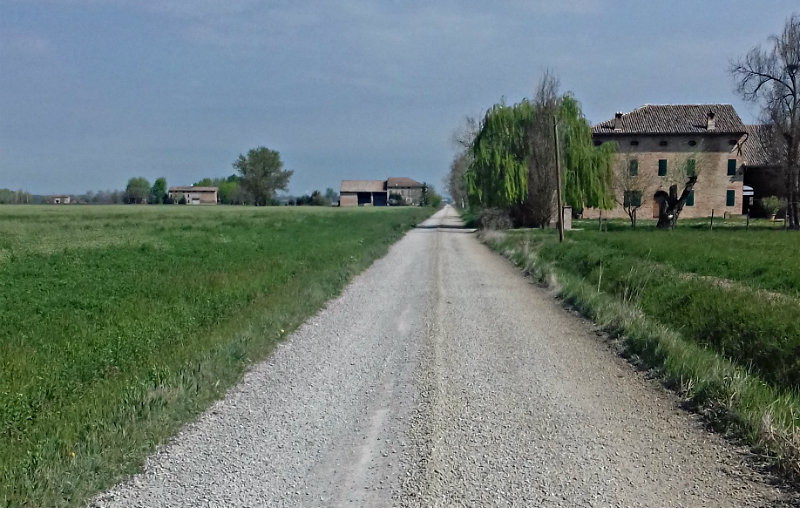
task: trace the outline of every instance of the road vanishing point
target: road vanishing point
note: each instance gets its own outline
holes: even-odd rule
[[[797,500],[793,494],[774,485],[743,449],[704,429],[698,417],[681,409],[678,398],[615,355],[589,322],[564,308],[547,290],[530,283],[514,266],[479,242],[471,231],[463,229],[455,209],[446,207],[402,239],[315,316],[302,325],[263,362],[252,367],[240,383],[147,460],[142,472],[93,499],[92,507],[199,507],[203,506],[382,507],[540,506],[551,507],[783,506]]]

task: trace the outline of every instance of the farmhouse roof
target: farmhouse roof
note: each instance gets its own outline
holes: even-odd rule
[[[615,118],[596,124],[592,129],[593,134],[690,134],[695,133],[744,134],[745,128],[740,118],[733,107],[728,104],[696,104],[694,105],[645,105],[627,113],[618,113]]]
[[[769,154],[763,145],[767,141],[770,134],[769,127],[766,125],[757,124],[759,125],[745,125],[747,137],[742,144],[742,156],[747,166],[767,166],[772,164]]]
[[[206,186],[173,186],[168,189],[169,192],[217,192],[219,187]]]
[[[410,178],[402,177],[390,177],[387,181],[388,188],[421,188],[425,185],[421,183]]]
[[[386,182],[383,180],[342,180],[340,188],[340,193],[345,192],[384,192]]]

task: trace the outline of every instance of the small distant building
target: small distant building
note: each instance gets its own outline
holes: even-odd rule
[[[183,199],[186,204],[197,205],[216,205],[218,201],[218,187],[184,186],[175,186],[168,189],[168,194],[173,203],[178,203]]]
[[[398,178],[393,177],[386,180],[343,180],[340,189],[340,206],[345,207],[359,206],[420,205],[422,200],[426,185],[409,178],[402,177]]]
[[[339,202],[341,207],[370,206],[388,206],[388,197],[386,187],[386,181],[382,180],[343,180],[340,187],[340,200]]]
[[[72,198],[68,195],[52,195],[47,197],[47,202],[50,204],[70,204]]]
[[[389,199],[391,205],[393,200],[393,196],[399,196],[405,205],[419,205],[422,201],[425,185],[412,179],[404,177],[394,178],[396,177],[389,177],[386,182]]]

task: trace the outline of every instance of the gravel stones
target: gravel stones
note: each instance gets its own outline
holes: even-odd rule
[[[389,254],[356,278],[343,294],[289,337],[267,361],[250,369],[241,383],[148,460],[142,472],[92,501],[93,506],[654,506],[767,506],[792,502],[794,495],[775,488],[747,465],[747,453],[703,429],[696,418],[679,409],[675,398],[616,358],[596,338],[589,324],[565,311],[542,290],[527,283],[509,263],[490,252],[466,231],[429,226],[459,222],[449,206],[393,246]]]

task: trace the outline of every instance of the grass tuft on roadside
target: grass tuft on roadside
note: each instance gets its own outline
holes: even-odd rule
[[[618,341],[621,353],[642,368],[649,369],[686,400],[688,406],[704,415],[709,423],[720,431],[733,434],[774,457],[779,467],[790,476],[800,478],[800,400],[795,353],[800,342],[800,335],[795,322],[799,305],[791,288],[780,294],[781,298],[758,298],[765,287],[778,293],[785,284],[772,278],[749,280],[746,274],[735,280],[707,277],[720,274],[714,264],[682,263],[683,259],[698,260],[703,254],[713,261],[725,260],[725,253],[737,253],[736,264],[743,258],[763,267],[762,273],[777,273],[783,268],[746,249],[740,251],[729,244],[743,245],[742,239],[728,231],[713,237],[693,238],[694,231],[623,233],[569,232],[568,241],[561,245],[552,231],[514,231],[502,234],[493,232],[483,241],[521,267],[536,280],[553,288],[561,299],[587,316]],[[674,244],[674,256],[666,255],[661,247]],[[693,267],[696,271],[682,272],[683,266]],[[793,237],[780,239],[784,242],[797,242]],[[779,231],[758,234],[785,235]],[[749,250],[760,249],[751,244]]]
[[[62,207],[0,206],[0,373],[0,506],[75,506],[139,468],[146,456],[239,380],[249,365],[266,357],[276,345],[389,248],[406,231],[433,213],[427,208],[360,209],[133,206]]]

